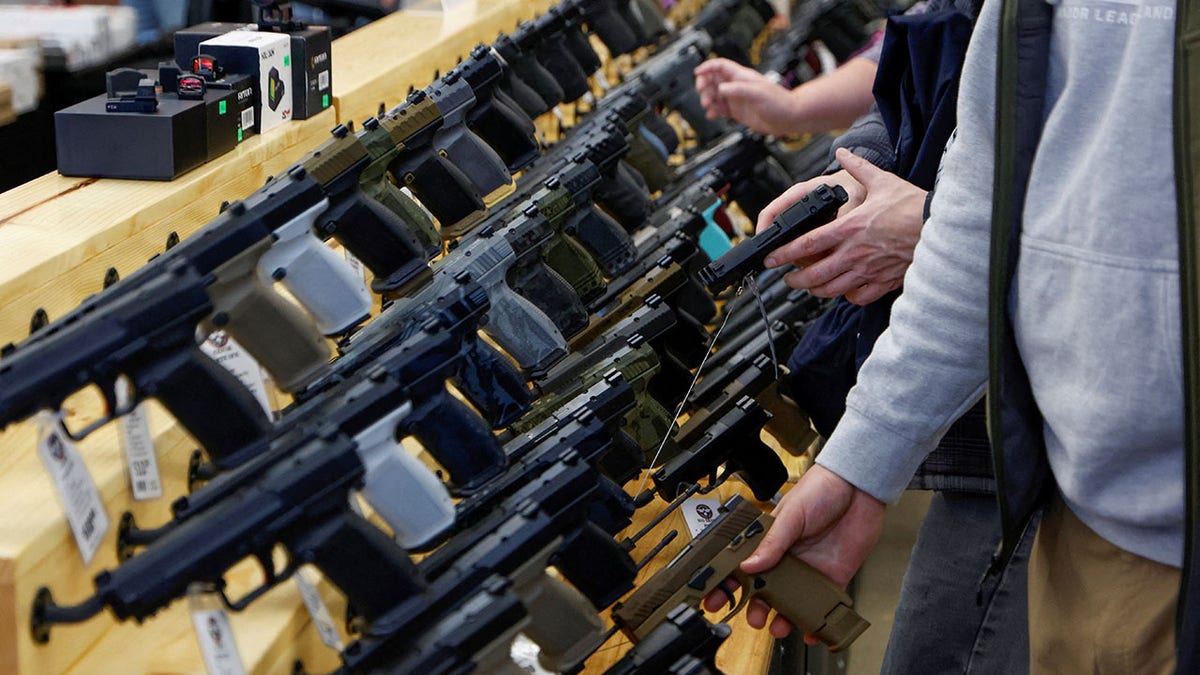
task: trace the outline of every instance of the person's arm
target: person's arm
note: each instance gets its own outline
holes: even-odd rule
[[[791,90],[774,83],[756,71],[725,59],[712,59],[695,68],[696,86],[709,118],[730,117],[760,133],[780,135],[827,131],[847,127],[870,109],[873,102],[872,88],[877,63],[867,58],[855,57],[831,73],[807,82]]]
[[[949,425],[982,395],[986,386],[987,354],[988,274],[992,182],[996,29],[999,3],[989,0],[980,18],[963,69],[958,110],[959,132],[944,159],[942,175],[922,236],[905,280],[905,290],[893,307],[890,327],[878,340],[848,397],[845,414],[816,459],[817,466],[775,510],[776,523],[755,552],[741,567],[749,574],[772,568],[784,554],[794,554],[839,581],[847,579],[846,570],[857,570],[873,544],[882,516],[879,504],[897,501],[916,469]],[[753,626],[765,626],[767,613],[760,603],[747,616]],[[777,617],[771,627],[775,635],[789,627]]]

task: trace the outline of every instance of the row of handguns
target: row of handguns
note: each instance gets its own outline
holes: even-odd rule
[[[761,501],[773,497],[788,477],[779,456],[759,439],[764,427],[797,452],[808,423],[781,397],[775,353],[787,354],[823,303],[783,284],[781,271],[760,273],[764,254],[800,231],[830,220],[846,196],[837,188],[822,188],[782,215],[773,228],[712,260],[711,237],[728,239],[727,199],[751,216],[793,182],[771,140],[704,117],[692,84],[692,69],[713,52],[744,60],[774,10],[763,0],[712,0],[685,30],[672,35],[651,3],[634,0],[567,0],[470,57],[390,112],[353,129],[340,125],[327,142],[179,243],[0,356],[0,427],[61,406],[67,397],[93,383],[109,404],[103,420],[67,433],[78,439],[130,409],[117,404],[117,380],[132,383],[134,402],[157,399],[202,447],[188,479],[197,489],[173,503],[171,521],[148,529],[124,515],[117,540],[122,564],[95,577],[96,594],[78,605],[60,606],[44,587],[33,604],[34,639],[46,643],[53,624],[84,621],[107,608],[119,619],[145,620],[203,581],[222,589],[225,572],[247,556],[260,560],[266,581],[240,598],[221,597],[237,611],[311,563],[348,598],[359,633],[342,653],[343,673],[522,672],[509,660],[509,643],[521,632],[538,644],[542,666],[558,672],[578,668],[607,636],[599,611],[618,603],[611,617],[638,644],[612,673],[717,672],[711,657],[728,631],[687,608],[737,568],[770,522],[758,508],[736,497],[680,557],[626,600],[640,565],[629,556],[639,537],[615,538],[656,494],[671,504],[737,473]],[[797,624],[839,649],[865,628],[844,592],[800,562],[744,582]],[[654,53],[596,101],[585,119],[543,153],[530,118],[593,90],[588,78],[602,65],[588,33],[617,55],[648,47]],[[218,329],[234,336],[294,401],[272,422],[240,381],[199,350],[196,336]],[[757,273],[756,302],[729,301],[716,351],[708,327],[719,317],[714,293]],[[331,236],[369,268],[385,309],[368,322],[372,302],[342,257],[322,242]],[[675,164],[683,149],[663,110],[679,112],[703,146]],[[411,436],[443,467],[437,475],[398,444]],[[631,497],[622,486],[649,468],[652,488]],[[351,508],[360,494],[390,532]],[[511,195],[486,206],[496,192],[512,186],[514,172],[522,172]],[[416,565],[409,553],[433,551]],[[297,302],[275,292],[279,282]],[[326,337],[338,338],[336,359]]]

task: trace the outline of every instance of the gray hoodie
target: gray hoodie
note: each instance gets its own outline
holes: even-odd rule
[[[1171,101],[1174,0],[1059,0],[1055,5],[1044,129],[1032,168],[1013,297],[1015,336],[1044,420],[1048,458],[1064,500],[1083,522],[1118,547],[1165,564],[1181,565],[1183,536],[1183,439],[1179,288],[1172,148]],[[978,21],[961,78],[957,138],[947,150],[935,199],[888,330],[880,339],[847,400],[847,412],[817,461],[881,500],[896,501],[918,465],[951,423],[984,393],[986,374],[987,269],[990,227],[998,2],[987,0]]]

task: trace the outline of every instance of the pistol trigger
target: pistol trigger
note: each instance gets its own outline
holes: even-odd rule
[[[732,617],[745,608],[751,598],[755,593],[752,584],[748,584],[750,580],[739,574],[737,577],[741,586],[741,593],[735,606],[731,595],[731,602],[732,608],[721,620],[722,623],[728,622]]]
[[[265,580],[265,585],[270,586],[276,579],[277,575],[274,562],[269,551],[265,553],[261,552],[254,554],[263,571]]]

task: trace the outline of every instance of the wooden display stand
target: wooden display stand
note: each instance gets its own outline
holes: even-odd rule
[[[51,319],[65,314],[86,296],[99,291],[109,268],[126,276],[162,250],[170,233],[186,238],[214,217],[223,201],[243,198],[323,141],[334,126],[364,119],[401,102],[411,86],[423,86],[472,48],[553,5],[555,0],[476,0],[445,13],[420,8],[393,14],[334,42],[334,107],[308,120],[290,123],[240,144],[235,151],[167,183],[62,177],[55,172],[0,195],[0,344],[25,339],[34,310],[44,309]],[[107,510],[111,527],[94,561],[84,567],[50,481],[35,453],[37,431],[31,423],[16,424],[0,433],[0,615],[0,674],[204,673],[204,667],[192,630],[186,601],[178,601],[143,625],[116,623],[108,612],[81,624],[54,626],[49,645],[34,644],[29,629],[30,607],[38,587],[49,586],[60,604],[75,604],[94,593],[93,575],[116,565],[115,530],[120,514],[129,509],[143,525],[155,525],[168,520],[170,499],[185,493],[186,463],[195,444],[162,409],[150,403],[150,420],[166,497],[149,502],[133,501],[115,426],[107,425],[80,444],[80,450]],[[292,584],[284,584],[232,619],[247,673],[288,673],[299,659],[308,672],[327,672],[338,665],[337,654],[322,644]],[[764,632],[746,640],[747,628],[735,628],[735,636],[721,651],[732,672],[765,672],[771,645]],[[68,423],[78,429],[102,415],[100,398],[86,391],[67,401]],[[232,596],[256,582],[257,570],[245,562],[230,574]],[[625,652],[619,636],[594,658],[588,672],[598,672]],[[321,588],[336,618],[345,603],[336,592]],[[642,572],[648,574],[673,556],[669,549]],[[637,515],[642,523],[654,516],[654,506]]]

